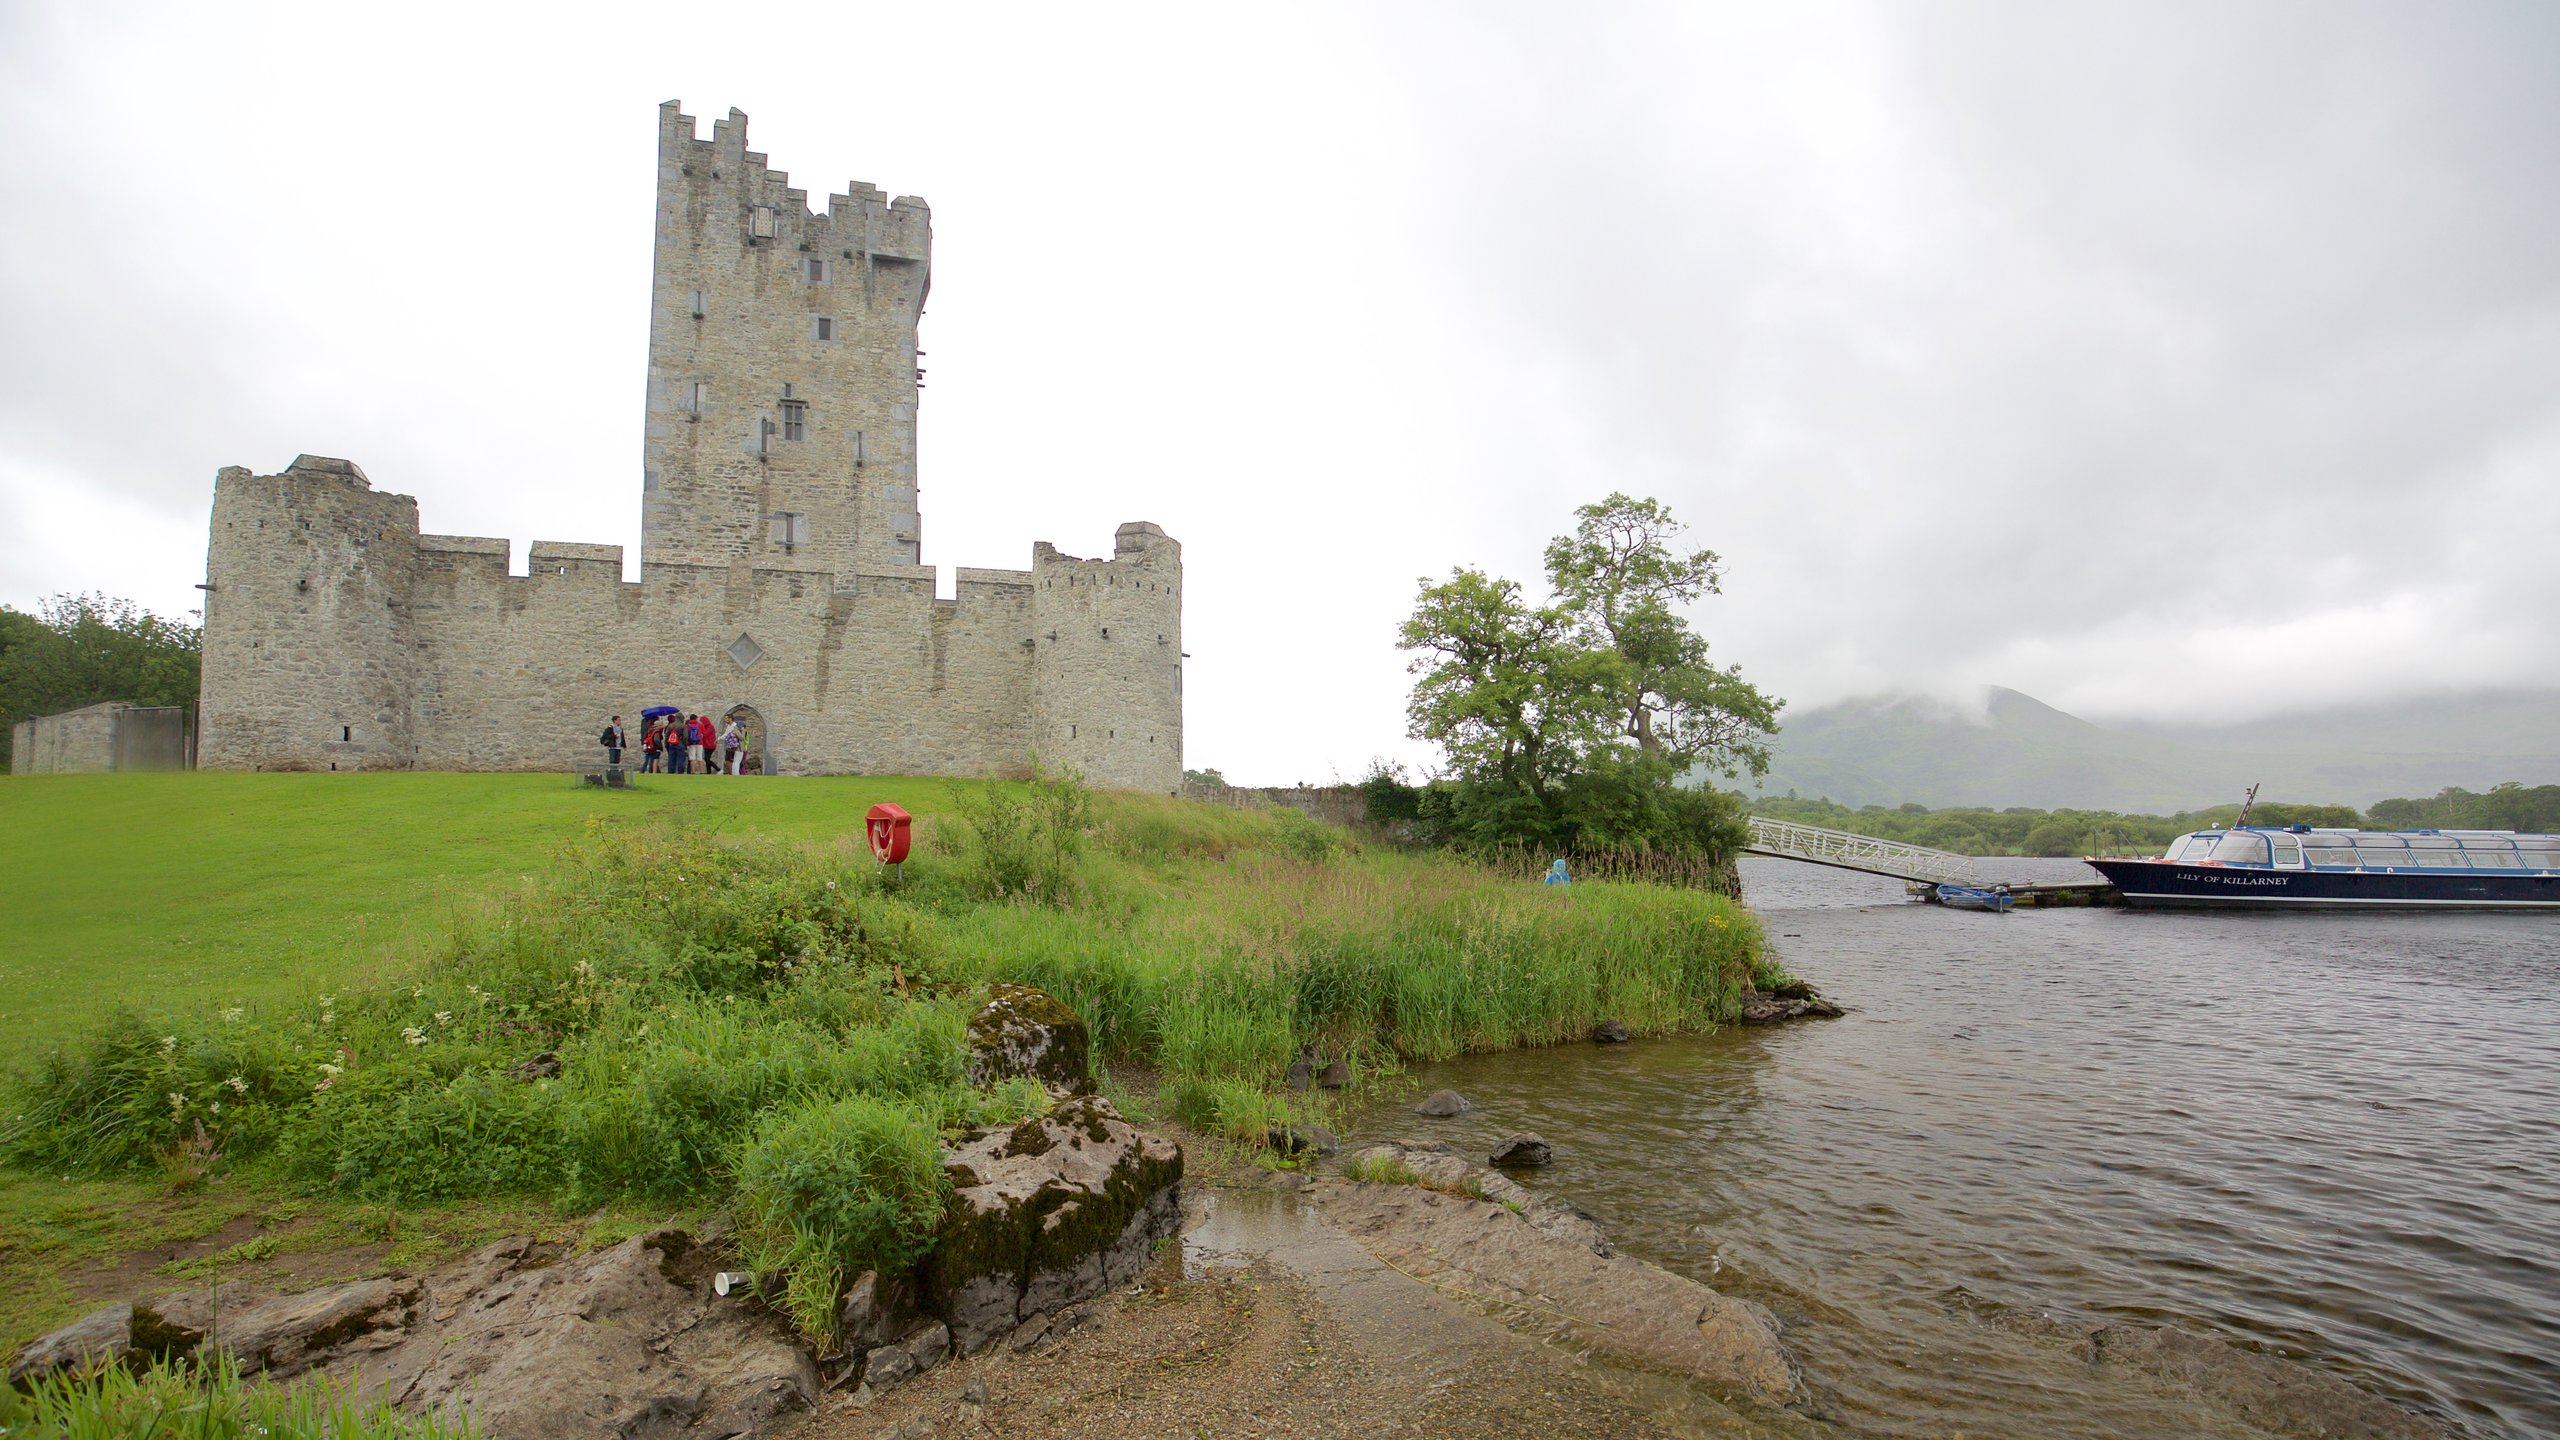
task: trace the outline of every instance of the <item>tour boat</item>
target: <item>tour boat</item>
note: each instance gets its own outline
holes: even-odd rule
[[[2300,826],[2239,826],[2180,835],[2157,859],[2089,859],[2131,906],[2230,907],[2445,908],[2560,909],[2560,835],[2483,830],[2373,831]]]

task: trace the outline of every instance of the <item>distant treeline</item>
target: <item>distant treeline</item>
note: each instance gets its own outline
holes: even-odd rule
[[[1751,813],[1974,855],[2070,856],[2154,851],[2183,832],[2236,821],[2240,807],[2235,804],[2165,816],[2133,815],[2091,810],[1928,808],[1920,805],[1847,807],[1824,799],[1762,796],[1750,800]],[[2380,828],[2471,828],[2560,833],[2560,785],[2526,786],[2510,781],[2482,794],[2451,787],[2428,799],[2383,799],[2361,814],[2350,806],[2260,802],[2251,813],[2251,823]]]

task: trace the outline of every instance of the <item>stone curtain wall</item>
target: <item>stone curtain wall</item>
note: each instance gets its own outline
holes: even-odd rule
[[[917,326],[929,284],[931,221],[925,202],[854,182],[819,215],[809,212],[806,193],[746,146],[747,117],[733,109],[707,142],[695,138],[696,121],[672,101],[661,108],[643,487],[645,563],[726,564],[743,559],[763,567],[847,573],[857,566],[917,562],[920,554],[916,464]],[[777,539],[772,516],[804,516],[805,540]],[[800,439],[783,430],[786,386],[805,419]],[[832,338],[818,337],[819,320],[831,322]]]
[[[1367,824],[1367,793],[1357,785],[1277,787],[1236,787],[1185,778],[1178,792],[1182,798],[1244,809],[1288,808],[1298,810],[1319,820],[1349,828]]]
[[[416,534],[414,500],[377,493],[348,462],[305,456],[277,477],[226,471],[218,482],[209,571],[202,765],[222,769],[563,770],[601,762],[595,736],[616,712],[637,740],[641,707],[663,703],[717,716],[742,703],[763,715],[778,773],[1010,774],[1025,768],[1031,753],[1083,769],[1096,785],[1171,793],[1180,785],[1179,546],[1150,525],[1123,526],[1115,560],[1086,561],[1037,546],[1034,572],[961,569],[953,602],[935,599],[932,567],[862,566],[849,575],[731,565],[646,565],[642,582],[621,581],[619,547],[534,543],[526,576],[509,576],[504,540]]]

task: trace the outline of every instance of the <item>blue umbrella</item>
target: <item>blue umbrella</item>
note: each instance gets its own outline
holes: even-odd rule
[[[655,718],[661,716],[682,714],[680,707],[661,705],[646,708],[640,713],[643,719]]]

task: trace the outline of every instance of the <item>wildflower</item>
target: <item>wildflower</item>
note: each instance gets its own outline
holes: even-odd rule
[[[249,1088],[245,1078],[238,1074],[228,1078],[224,1083],[237,1094],[245,1096]]]
[[[829,880],[825,882],[825,888],[832,891],[837,889],[837,882],[833,880]]]
[[[186,1096],[181,1092],[170,1092],[167,1097],[170,1104],[173,1121],[180,1117],[184,1111],[187,1103]]]
[[[177,1041],[175,1035],[163,1036],[160,1043],[160,1049],[164,1058],[173,1056]]]
[[[333,1063],[323,1062],[317,1068],[325,1076],[333,1078],[342,1073],[343,1067]]]
[[[435,1023],[440,1027],[449,1026],[451,1020],[452,1012],[448,1011],[436,1011],[433,1016]]]
[[[212,1115],[218,1117],[221,1112],[221,1102],[215,1099],[210,1106],[210,1111]]]
[[[413,1047],[420,1047],[426,1045],[428,1041],[421,1028],[412,1026],[403,1028],[402,1034],[405,1041]]]
[[[226,1008],[219,1012],[222,1020],[226,1023],[238,1023],[243,1017],[245,1013],[243,1007],[234,1006]]]

